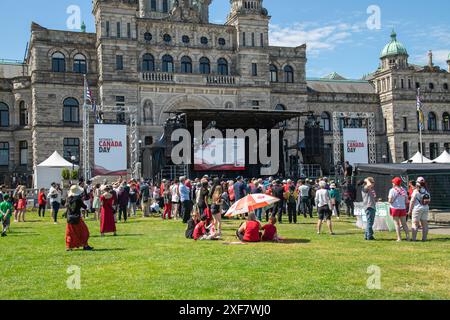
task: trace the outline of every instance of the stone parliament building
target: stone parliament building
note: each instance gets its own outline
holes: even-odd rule
[[[448,60],[449,70],[443,70],[433,64],[431,51],[428,66],[410,64],[407,49],[398,41],[395,32],[380,55],[380,68],[361,80],[348,80],[334,73],[322,79],[307,79],[306,74],[306,44],[295,47],[276,47],[270,45],[268,32],[270,17],[261,0],[231,0],[230,12],[224,25],[209,23],[209,7],[212,0],[93,0],[96,33],[51,30],[32,22],[31,36],[25,62],[0,61],[0,182],[29,181],[34,167],[43,161],[56,150],[69,159],[73,156],[81,163],[81,108],[83,104],[83,74],[87,74],[88,82],[99,105],[112,106],[138,106],[139,135],[144,150],[160,138],[169,111],[191,108],[214,109],[298,111],[313,111],[325,132],[325,152],[329,162],[333,164],[333,112],[371,112],[376,114],[376,150],[378,162],[402,162],[418,151],[418,117],[416,109],[416,89],[421,88],[425,117],[424,145],[425,155],[433,159],[450,146],[450,55]],[[286,145],[297,146],[297,123],[292,123],[286,135]],[[287,158],[287,167],[297,161],[296,152],[291,150]],[[105,114],[105,119],[113,122],[123,120],[116,114]]]

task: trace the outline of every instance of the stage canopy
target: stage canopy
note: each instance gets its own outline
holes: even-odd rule
[[[192,127],[194,121],[203,121],[203,125],[206,126],[212,122],[216,123],[216,128],[223,129],[272,129],[282,122],[301,117],[305,117],[314,114],[310,112],[284,111],[270,111],[246,109],[234,110],[222,109],[218,110],[206,109],[182,109],[175,112],[167,112],[167,113],[180,115],[185,114],[187,117],[188,127]]]
[[[420,164],[411,163],[407,164],[358,164],[356,165],[358,172],[364,174],[369,173],[389,175],[418,175],[427,173],[430,174],[435,174],[444,173],[449,176],[450,172],[450,165],[429,163],[431,164]]]
[[[35,189],[45,188],[49,189],[52,182],[60,183],[62,180],[61,174],[63,169],[67,169],[72,170],[73,164],[66,160],[56,151],[49,157],[49,158],[37,166],[34,175],[34,185]],[[79,169],[77,165],[74,165],[75,169]]]

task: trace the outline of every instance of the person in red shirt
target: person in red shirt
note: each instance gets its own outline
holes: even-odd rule
[[[195,227],[193,234],[193,238],[194,240],[198,240],[200,239],[207,234],[206,225],[207,227],[207,217],[205,216],[203,216],[201,220]]]
[[[45,213],[47,202],[47,197],[45,193],[45,189],[43,188],[41,188],[39,193],[38,196],[38,203],[39,207],[38,214],[40,218],[41,216],[41,211],[42,213],[42,217],[45,217]]]
[[[276,225],[277,221],[276,217],[271,217],[269,220],[269,224],[263,226],[264,233],[262,237],[262,241],[270,242],[271,241],[280,241],[280,238],[278,237]]]
[[[260,231],[262,230],[261,225],[259,221],[257,221],[257,218],[254,212],[250,212],[248,217],[248,221],[243,223],[237,232],[236,235],[239,240],[245,242],[260,242],[262,233]]]

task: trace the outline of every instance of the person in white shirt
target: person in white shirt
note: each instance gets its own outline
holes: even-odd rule
[[[175,179],[173,183],[170,188],[171,195],[172,209],[172,218],[173,216],[176,221],[180,216],[180,201],[179,184],[178,179]]]
[[[409,209],[409,215],[412,216],[412,241],[416,241],[418,232],[420,227],[422,227],[422,241],[427,241],[428,233],[429,229],[428,224],[429,209],[429,205],[431,198],[429,193],[426,188],[426,183],[424,178],[419,178],[417,181],[416,188],[412,194]]]
[[[319,185],[320,189],[316,193],[315,202],[318,209],[318,213],[319,219],[317,226],[317,232],[320,236],[323,222],[326,221],[330,234],[335,235],[332,228],[332,224],[331,220],[332,214],[331,207],[332,209],[331,200],[328,190],[326,188],[328,184],[324,181],[320,181]]]
[[[390,211],[391,215],[394,219],[398,242],[402,241],[402,237],[401,230],[403,229],[406,235],[406,240],[409,241],[410,237],[408,225],[406,219],[408,213],[406,208],[407,194],[406,190],[402,186],[402,178],[397,177],[392,180],[393,188],[389,191],[388,201],[390,204]]]
[[[54,222],[54,224],[57,224],[58,214],[61,204],[61,199],[62,193],[60,189],[57,185],[56,183],[52,183],[49,192],[48,196],[52,210],[52,215]]]

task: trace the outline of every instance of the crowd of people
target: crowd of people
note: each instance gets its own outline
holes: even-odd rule
[[[79,180],[78,184],[72,185],[66,196],[59,184],[53,183],[48,191],[41,189],[38,195],[38,215],[45,218],[46,208],[50,207],[53,224],[57,224],[60,210],[67,221],[66,236],[67,251],[77,248],[92,250],[88,243],[89,231],[83,220],[90,217],[94,220],[100,221],[100,233],[102,237],[108,234],[117,235],[116,223],[127,223],[128,218],[136,216],[139,207],[146,218],[154,214],[166,220],[175,219],[187,224],[186,237],[195,240],[217,240],[222,238],[222,219],[233,204],[251,194],[263,194],[275,197],[278,201],[273,205],[255,210],[244,215],[244,221],[236,232],[237,240],[245,242],[280,241],[276,224],[283,224],[286,215],[290,224],[298,224],[300,216],[312,220],[316,211],[318,218],[316,233],[320,234],[325,223],[329,233],[334,236],[332,218],[340,219],[342,209],[345,204],[346,213],[350,218],[355,215],[355,203],[357,196],[357,186],[361,187],[361,194],[367,218],[366,240],[375,240],[373,228],[375,220],[377,197],[375,190],[375,180],[370,177],[358,183],[354,183],[354,179],[347,169],[344,181],[341,185],[325,177],[320,179],[281,180],[272,177],[264,179],[246,179],[239,177],[234,180],[229,180],[207,177],[191,180],[186,177],[181,177],[172,181],[164,180],[159,184],[152,183],[148,180],[141,181],[120,179],[114,183],[104,181],[100,184],[94,184],[90,181]],[[426,185],[425,179],[421,178],[407,190],[402,187],[403,181],[399,177],[392,181],[393,187],[389,192],[389,201],[391,208],[391,214],[395,222],[398,242],[402,240],[402,232],[406,233],[406,239],[415,241],[420,227],[423,232],[422,240],[426,241],[428,233],[428,215],[431,198]],[[12,215],[15,222],[24,222],[27,204],[26,188],[20,186],[10,195],[6,194],[2,188],[0,192],[0,213],[3,227],[2,236],[6,236]],[[412,217],[412,235],[410,235],[407,222],[408,215]]]

